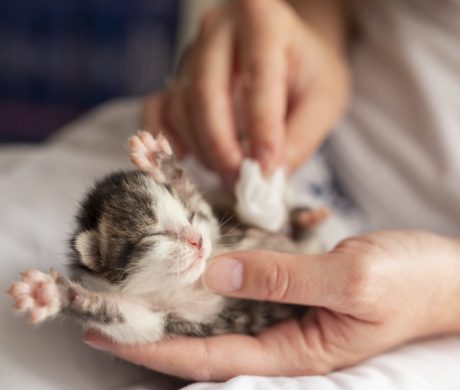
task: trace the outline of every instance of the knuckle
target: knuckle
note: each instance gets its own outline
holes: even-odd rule
[[[277,261],[269,261],[266,265],[265,274],[261,282],[262,299],[270,301],[284,301],[286,298],[289,291],[291,281],[289,273],[287,267],[283,266]]]
[[[258,112],[248,113],[247,127],[251,133],[250,137],[255,139],[260,140],[269,151],[274,151],[276,148],[273,142],[273,129],[277,128],[280,124],[276,120],[270,116],[262,114]]]
[[[374,241],[371,235],[363,235],[361,236],[356,236],[347,238],[340,242],[340,243],[336,246],[344,251],[364,251],[368,252],[368,251],[372,250],[375,245]]]
[[[284,77],[282,67],[270,60],[271,54],[267,53],[260,53],[261,58],[248,59],[247,65],[244,66],[243,72],[239,81],[242,93],[250,98],[255,97],[267,103],[279,103],[279,97],[283,92],[283,87],[279,86],[283,84]],[[262,59],[266,55],[267,61]]]
[[[354,256],[347,268],[346,280],[343,295],[352,306],[357,307],[371,307],[375,302],[375,289],[377,285],[376,280],[377,271],[376,270],[377,263],[375,253],[373,249],[368,248],[361,251]],[[345,243],[345,245],[360,246],[360,244],[353,243]]]
[[[349,277],[349,281],[348,285],[345,289],[344,294],[350,305],[354,307],[360,307],[362,308],[371,306],[373,302],[372,297],[372,285],[369,276],[365,271],[359,270],[358,271],[354,270]]]
[[[266,62],[261,58],[255,57],[248,60],[247,66],[245,72],[245,76],[246,78],[244,86],[248,89],[256,89],[262,87],[266,85],[270,85],[270,80],[274,78],[272,74],[272,69],[267,66]]]

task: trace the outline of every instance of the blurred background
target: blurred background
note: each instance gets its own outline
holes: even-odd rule
[[[92,107],[114,97],[140,95],[161,87],[172,66],[175,46],[178,36],[179,0],[1,0],[0,5],[0,142],[40,142],[61,126]]]

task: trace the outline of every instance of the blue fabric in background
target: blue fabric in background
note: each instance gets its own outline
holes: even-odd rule
[[[113,97],[144,94],[160,87],[171,66],[176,32],[178,1],[166,0],[4,0],[0,2],[0,141],[39,141],[60,126],[89,108]]]

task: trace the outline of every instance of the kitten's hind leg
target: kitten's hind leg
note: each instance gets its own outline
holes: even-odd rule
[[[290,211],[290,218],[291,224],[294,229],[306,230],[311,229],[315,227],[324,221],[329,217],[330,213],[330,209],[326,207],[319,207],[314,209],[306,208],[296,208]]]
[[[316,232],[315,228],[330,216],[330,210],[326,207],[321,207],[313,209],[307,208],[296,208],[290,211],[290,233],[289,235],[296,245],[298,253],[312,254],[324,252],[325,249],[323,244]]]

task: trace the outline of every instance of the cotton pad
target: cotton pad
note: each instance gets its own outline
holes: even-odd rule
[[[249,159],[245,159],[242,164],[240,171],[240,175],[235,187],[235,193],[237,201],[235,210],[240,220],[252,226],[273,232],[280,231],[287,219],[287,206],[285,202],[286,178],[285,172],[279,167],[269,179],[263,176],[260,165],[257,161]]]

